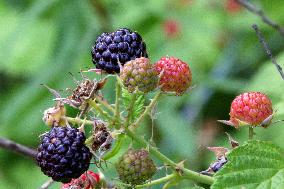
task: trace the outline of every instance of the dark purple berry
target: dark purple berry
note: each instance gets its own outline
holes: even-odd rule
[[[70,182],[73,178],[77,178],[86,171],[88,170],[90,162],[92,156],[88,148],[84,144],[86,139],[83,133],[78,130],[79,129],[68,127],[53,127],[48,133],[44,134],[41,138],[41,143],[38,148],[38,152],[36,160],[38,164],[41,168],[42,172],[53,179],[53,180],[65,183]]]
[[[141,36],[137,33],[125,28],[123,28],[111,33],[104,33],[99,36],[98,37],[92,49],[92,60],[98,69],[102,69],[108,73],[120,73],[120,68],[118,62],[123,66],[127,62],[134,59],[142,57],[148,57],[145,44],[143,41]]]

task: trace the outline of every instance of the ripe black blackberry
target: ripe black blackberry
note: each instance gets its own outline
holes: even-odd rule
[[[126,28],[123,28],[111,33],[102,33],[97,39],[92,49],[92,60],[96,67],[97,68],[105,71],[108,73],[120,73],[120,68],[118,62],[119,61],[122,66],[128,61],[133,60],[137,58],[144,57],[148,57],[146,49],[146,45],[143,41],[141,36],[136,32],[134,32]]]
[[[41,138],[41,143],[38,148],[38,152],[36,160],[38,164],[41,168],[42,172],[56,181],[66,183],[70,182],[72,178],[77,178],[81,175],[88,170],[90,161],[92,156],[89,150],[84,143],[86,139],[83,132],[80,132],[78,129],[70,127],[53,127],[48,133],[44,134]]]

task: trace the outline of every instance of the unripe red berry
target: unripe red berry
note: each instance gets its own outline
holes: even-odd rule
[[[169,92],[173,92],[177,95],[181,95],[189,88],[191,84],[192,76],[191,71],[188,65],[188,64],[177,58],[173,57],[162,57],[154,66],[157,72],[161,74],[160,83],[159,83],[162,87],[162,91]]]
[[[228,121],[222,121],[222,122],[233,126],[237,128],[240,126],[246,125],[255,126],[262,125],[266,121],[265,125],[269,124],[271,120],[272,119],[268,120],[266,119],[272,118],[273,113],[272,104],[271,100],[264,94],[259,92],[248,92],[240,95],[236,97],[233,101],[231,105],[230,114],[230,120]]]

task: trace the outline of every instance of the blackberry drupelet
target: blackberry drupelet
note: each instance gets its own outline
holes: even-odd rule
[[[92,49],[92,60],[96,67],[97,68],[105,71],[108,73],[120,73],[120,68],[118,62],[123,65],[128,61],[133,60],[136,58],[144,57],[148,57],[146,49],[146,45],[139,34],[130,30],[126,28],[123,28],[111,33],[102,33],[97,39]]]
[[[71,182],[72,178],[77,178],[81,176],[84,172],[88,170],[90,161],[92,156],[89,150],[84,143],[86,139],[83,132],[80,132],[77,128],[67,127],[53,127],[48,133],[44,134],[41,138],[41,143],[38,148],[38,152],[36,160],[41,169],[44,174],[52,178],[53,180],[65,183]]]

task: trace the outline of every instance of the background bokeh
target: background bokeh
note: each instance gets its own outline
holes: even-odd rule
[[[198,171],[205,170],[214,159],[214,155],[206,150],[204,146],[215,146],[224,145],[229,147],[225,132],[228,132],[241,143],[247,139],[247,130],[243,129],[239,131],[219,123],[215,120],[228,118],[230,103],[237,94],[246,91],[260,91],[266,93],[272,99],[276,113],[275,120],[284,119],[284,83],[277,71],[264,52],[251,26],[254,23],[258,24],[265,36],[280,65],[284,66],[284,39],[277,31],[262,23],[261,19],[242,8],[233,4],[231,0],[161,0],[157,1],[139,0],[120,1],[114,0],[0,0],[0,136],[9,138],[23,144],[36,148],[39,141],[38,135],[48,130],[41,119],[44,110],[53,105],[51,94],[39,84],[44,83],[56,89],[64,91],[68,87],[75,87],[70,71],[76,78],[81,79],[78,70],[92,68],[90,49],[97,35],[104,31],[112,31],[118,28],[125,27],[138,31],[143,37],[147,45],[148,53],[153,62],[166,55],[179,57],[190,65],[193,75],[193,81],[195,88],[190,93],[180,97],[163,97],[158,106],[158,111],[154,124],[154,140],[161,151],[176,161],[186,160],[186,166]],[[31,159],[0,149],[0,189],[24,189],[37,188],[47,179]],[[264,10],[266,14],[278,23],[284,25],[284,2],[277,0],[252,0],[251,2]],[[283,138],[284,134],[284,122],[273,125],[267,129],[256,129],[257,139],[270,140],[284,148]],[[113,100],[114,83],[110,81],[104,90],[106,97],[109,101]],[[117,177],[111,163],[104,172],[109,179]],[[150,118],[139,131],[150,135],[151,127]],[[177,188],[188,188],[192,183],[184,180]],[[55,184],[50,188],[58,188],[60,184]],[[69,113],[75,115],[74,110],[68,109]],[[163,175],[162,170],[156,177]],[[96,74],[89,74],[92,79]],[[95,166],[91,168],[96,171]]]

